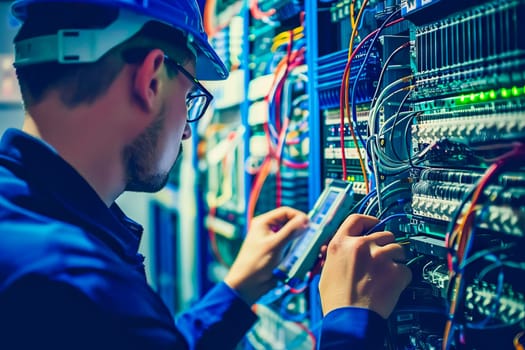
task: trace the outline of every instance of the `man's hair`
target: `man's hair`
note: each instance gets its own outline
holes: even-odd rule
[[[181,63],[185,62],[190,59],[192,55],[186,44],[186,37],[182,32],[159,22],[152,21],[145,24],[143,28],[135,35],[121,44],[111,49],[97,61],[92,63],[70,64],[61,64],[54,62],[17,67],[16,71],[19,82],[24,103],[26,109],[42,101],[46,94],[52,90],[58,91],[62,102],[70,108],[84,103],[89,104],[105,93],[124,66],[125,62],[122,57],[122,52],[131,48],[154,49],[173,50],[171,55]],[[106,27],[117,18],[119,9],[111,6],[75,3],[46,3],[29,6],[27,17],[14,40],[16,42],[38,36],[55,34],[62,29],[90,29]]]

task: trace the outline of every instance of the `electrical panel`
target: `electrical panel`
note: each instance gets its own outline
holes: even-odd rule
[[[196,166],[199,174],[197,195],[204,203],[200,214],[209,245],[207,278],[212,282],[220,280],[233,260],[253,216],[285,204],[308,212],[325,187],[333,180],[350,184],[354,203],[345,214],[358,213],[376,216],[406,249],[407,263],[414,275],[388,322],[388,335],[384,349],[400,350],[463,349],[523,349],[525,324],[525,40],[525,0],[303,0],[256,0],[205,2],[205,26],[217,50],[232,72],[227,82],[207,83],[214,95],[214,110],[198,124]],[[314,349],[321,318],[317,292],[318,270],[312,270],[300,286],[281,283],[256,303],[261,321],[239,346],[248,349]],[[280,325],[278,333],[270,325]]]

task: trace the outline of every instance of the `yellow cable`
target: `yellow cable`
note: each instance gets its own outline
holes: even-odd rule
[[[349,60],[352,53],[353,47],[353,42],[357,33],[357,28],[359,23],[361,19],[362,14],[368,3],[368,0],[364,0],[362,5],[354,22],[353,21],[351,37],[349,43],[349,47],[348,58]],[[351,12],[353,11],[351,6]]]
[[[525,338],[525,332],[523,331],[522,331],[517,334],[516,335],[513,340],[513,344],[515,348],[515,350],[525,350],[525,348],[521,342],[521,338]]]
[[[278,34],[274,37],[274,40],[280,40],[278,39],[288,38],[289,40],[290,33],[289,29],[288,31],[284,31]],[[295,28],[292,31],[294,35],[294,36],[298,34],[303,33],[304,29],[303,25]]]
[[[274,52],[276,51],[278,47],[288,44],[290,41],[289,36],[286,38],[282,38],[274,41],[271,48],[271,51]],[[298,33],[300,34],[294,35],[293,40],[294,42],[302,38],[304,38],[304,34],[302,33]]]
[[[361,155],[359,144],[355,135],[352,122],[348,113],[347,114],[349,102],[348,89],[349,88],[350,72],[343,83],[345,86],[343,93],[344,93],[344,100],[343,113],[348,118],[349,126],[354,143],[357,150],[358,157],[366,188],[368,194],[369,190],[369,185],[366,171],[366,167],[364,163],[363,159]],[[353,17],[354,8],[353,7],[354,1],[352,1],[351,6],[351,14],[352,32],[349,44],[348,53],[348,61],[352,55],[353,49],[353,44],[355,37],[357,33],[357,27],[363,13],[368,3],[368,0],[364,0],[362,5],[354,22]]]
[[[350,5],[350,20],[352,31],[355,27],[355,23],[356,25],[355,19],[355,15],[354,17],[355,11],[355,1],[357,0],[352,0],[351,4]]]

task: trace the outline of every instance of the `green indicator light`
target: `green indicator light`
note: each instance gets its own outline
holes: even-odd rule
[[[465,103],[466,98],[465,95],[463,95],[458,98],[460,99],[457,99],[457,102],[461,103]]]
[[[483,101],[487,99],[488,98],[487,95],[483,92],[481,92],[480,95],[480,99]]]
[[[470,93],[470,101],[473,102],[476,100],[476,94],[472,93],[471,95]]]
[[[520,93],[519,89],[517,88],[519,87],[513,86],[511,90],[512,95],[514,96],[518,96]]]
[[[509,96],[508,90],[506,88],[502,88],[501,91],[502,98],[503,97],[505,98]]]
[[[496,98],[496,94],[495,90],[490,90],[489,92],[489,96],[491,99],[495,99]]]

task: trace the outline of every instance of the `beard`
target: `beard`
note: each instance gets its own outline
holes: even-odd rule
[[[124,163],[126,167],[126,191],[145,192],[152,193],[157,192],[164,188],[168,182],[171,169],[165,173],[154,169],[154,165],[156,162],[156,155],[158,140],[161,131],[164,126],[164,108],[162,108],[159,114],[153,123],[129,145],[124,149]],[[178,151],[180,156],[182,148]]]

